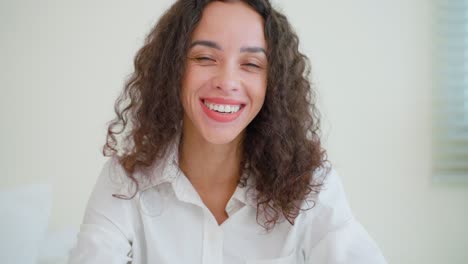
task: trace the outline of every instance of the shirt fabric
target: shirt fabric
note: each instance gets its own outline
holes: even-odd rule
[[[316,202],[312,209],[301,211],[293,226],[287,221],[278,222],[269,233],[257,221],[257,213],[254,188],[238,186],[225,208],[229,217],[220,225],[201,199],[194,187],[180,169],[177,162],[177,145],[174,145],[166,157],[146,170],[135,173],[135,177],[141,180],[137,194],[131,199],[114,198],[112,194],[132,195],[135,187],[116,158],[109,159],[104,166],[91,195],[80,230],[77,243],[70,255],[69,264],[131,264],[161,263],[176,264],[180,263],[209,264],[295,264],[308,263],[345,264],[386,263],[378,247],[369,235],[353,216],[347,201],[340,179],[333,169],[314,173],[315,178],[323,181],[323,190],[318,194],[311,194],[303,203],[304,208],[309,208]]]

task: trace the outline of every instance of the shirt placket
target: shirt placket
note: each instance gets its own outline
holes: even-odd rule
[[[203,243],[203,249],[202,264],[223,264],[223,242],[224,236],[223,232],[221,228],[217,223],[212,214],[205,208],[204,213]]]

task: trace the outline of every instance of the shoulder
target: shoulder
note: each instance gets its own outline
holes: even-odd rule
[[[103,165],[101,170],[96,180],[90,197],[87,206],[87,212],[92,211],[101,211],[111,215],[119,215],[118,211],[128,207],[126,199],[119,199],[116,197],[131,197],[135,190],[135,186],[116,157],[110,157]]]
[[[303,245],[307,258],[322,263],[386,263],[378,246],[364,228],[353,215],[347,199],[341,178],[335,169],[331,168],[317,171],[314,176],[316,180],[323,183],[321,192],[313,197],[315,205],[312,209],[305,211],[303,222],[306,231]]]
[[[347,198],[341,177],[337,171],[332,167],[330,166],[325,168],[321,168],[313,174],[313,179],[317,182],[322,183],[321,192],[317,195],[317,199],[320,204],[327,207],[348,206]]]
[[[321,226],[325,229],[331,229],[344,223],[351,219],[353,216],[350,208],[342,181],[340,176],[336,170],[330,166],[318,169],[313,172],[313,176],[311,180],[311,184],[321,184],[320,192],[309,194],[303,203],[303,208],[311,208],[304,211],[304,216],[308,222],[320,223]]]
[[[353,215],[347,199],[344,187],[340,176],[335,169],[329,167],[315,171],[312,181],[316,184],[323,183],[321,191],[317,194],[310,195],[309,199],[313,200],[315,206],[310,209],[305,211],[301,216],[301,225],[304,229],[304,235],[301,246],[306,253],[307,259],[313,260],[322,263],[386,263],[378,247],[370,236]]]
[[[156,162],[147,168],[142,168],[137,170],[131,174],[125,170],[118,157],[112,156],[104,163],[96,183],[95,189],[105,192],[111,192],[123,196],[131,197],[138,193],[142,190],[154,184],[156,175],[162,174],[160,170],[165,169],[160,166],[155,166]]]
[[[109,158],[103,165],[96,182],[95,187],[93,192],[97,192],[110,194],[110,193],[114,194],[119,193],[123,195],[131,194],[133,188],[135,188],[134,184],[128,176],[128,174],[120,163],[117,157],[114,156]]]
[[[140,213],[154,215],[163,202],[163,198],[171,192],[170,185],[161,183],[170,182],[173,178],[174,174],[172,166],[168,166],[164,163],[160,167],[161,163],[154,163],[149,167],[137,170],[131,175],[126,170],[117,157],[111,157],[104,163],[103,167],[94,187],[88,206],[92,206],[97,207],[111,215],[119,218],[123,216],[122,212],[135,215],[140,215]]]

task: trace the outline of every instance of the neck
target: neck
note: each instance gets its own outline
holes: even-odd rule
[[[179,165],[181,169],[193,185],[199,190],[212,190],[212,188],[233,189],[237,186],[240,176],[241,171],[240,166],[242,154],[242,137],[240,136],[231,142],[224,144],[213,144],[207,141],[194,129],[184,127],[180,145],[179,146]]]

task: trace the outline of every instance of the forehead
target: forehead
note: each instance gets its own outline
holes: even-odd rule
[[[203,11],[201,20],[195,29],[192,35],[192,41],[201,40],[207,40],[214,41],[224,46],[229,45],[254,45],[266,48],[266,44],[264,30],[264,22],[262,17],[251,7],[242,1],[227,2],[215,1],[207,5]]]

